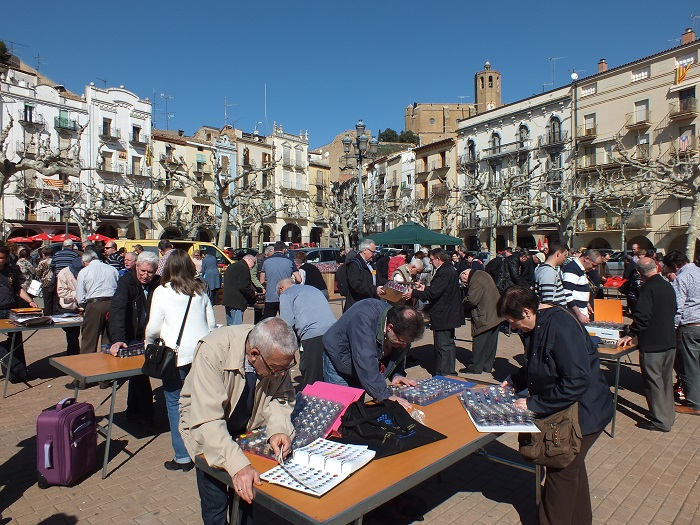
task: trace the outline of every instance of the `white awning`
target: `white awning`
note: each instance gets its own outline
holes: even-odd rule
[[[683,82],[679,84],[673,86],[669,88],[669,93],[672,93],[691,88],[695,87],[698,83],[698,79],[694,79],[692,80]]]

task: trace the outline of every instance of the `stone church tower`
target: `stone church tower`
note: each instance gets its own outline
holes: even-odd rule
[[[476,73],[474,79],[475,85],[474,89],[475,97],[475,104],[477,113],[481,114],[496,108],[502,106],[501,95],[501,75],[498,71],[492,70],[489,62],[486,62],[483,70]]]

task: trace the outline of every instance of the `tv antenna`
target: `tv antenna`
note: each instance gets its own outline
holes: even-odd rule
[[[166,130],[169,130],[169,120],[175,116],[174,114],[168,112],[168,102],[169,100],[173,100],[175,97],[168,94],[162,93],[159,96],[165,100],[165,108],[166,126]]]
[[[467,95],[468,96],[458,96],[458,97],[460,100],[460,104],[462,104],[464,99],[469,98],[471,97]]]
[[[237,106],[237,104],[229,104],[226,95],[224,98],[224,127],[226,127],[228,123],[228,108],[233,106]]]
[[[549,59],[552,65],[552,74],[551,85],[553,89],[555,85],[556,60],[560,60],[567,57],[550,57]]]
[[[44,59],[40,54],[37,54],[35,58],[36,62],[36,70],[39,71]]]
[[[6,44],[10,44],[8,51],[11,53],[9,54],[14,54],[14,46],[27,47],[29,47],[28,46],[21,43],[9,40],[3,40]]]
[[[106,82],[106,80],[99,77],[94,77],[98,80],[102,82],[103,82],[104,86],[104,89],[106,89],[107,80]]]
[[[690,17],[693,31],[695,31],[695,20],[699,19],[700,17],[700,15],[696,15],[693,13],[691,13]]]

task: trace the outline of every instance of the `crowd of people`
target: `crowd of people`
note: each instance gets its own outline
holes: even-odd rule
[[[211,467],[226,468],[240,497],[250,504],[259,476],[231,438],[246,430],[265,425],[275,454],[289,452],[294,391],[289,372],[299,351],[299,389],[318,381],[361,388],[375,401],[393,400],[410,409],[408,402],[393,394],[388,385],[416,385],[405,373],[411,346],[429,326],[433,334],[434,375],[457,375],[456,329],[470,321],[472,338],[471,358],[459,372],[469,375],[493,374],[500,332],[517,333],[522,339],[526,365],[504,381],[523,394],[516,404],[544,417],[577,402],[584,443],[574,463],[562,469],[549,469],[540,512],[541,523],[591,523],[591,511],[584,457],[614,414],[610,390],[600,370],[596,346],[584,326],[596,319],[593,300],[601,295],[606,274],[606,255],[595,249],[572,250],[560,241],[551,242],[540,252],[507,248],[487,263],[460,246],[453,254],[439,248],[424,247],[412,254],[381,255],[374,240],[364,239],[356,251],[347,252],[335,276],[344,299],[343,314],[337,320],[330,306],[327,284],[317,267],[306,262],[303,252],[290,259],[285,243],[278,242],[259,257],[247,254],[226,269],[223,280],[212,256],[175,249],[166,239],[159,244],[159,256],[143,249],[121,254],[113,240],[101,247],[86,244],[80,254],[69,239],[55,255],[45,247],[35,268],[26,249],[19,249],[13,265],[9,248],[0,246],[0,318],[17,305],[37,306],[27,291],[27,281],[40,280],[46,314],[82,312],[82,327],[65,327],[67,354],[96,352],[101,340],[113,355],[135,342],[153,343],[158,338],[178,350],[176,370],[162,381],[174,457],[163,465],[170,470],[190,471],[195,455],[204,453]],[[625,269],[627,298],[632,322],[621,346],[637,341],[649,418],[638,426],[651,431],[670,432],[677,412],[700,416],[700,268],[678,251],[659,259],[635,246]],[[224,523],[227,499],[224,485],[198,469],[197,478],[205,524]],[[139,375],[129,380],[126,417],[149,425],[155,416],[150,378]],[[217,330],[213,312],[222,285],[227,327]],[[255,325],[243,325],[244,310],[257,304]],[[403,284],[399,297],[388,292]],[[84,388],[89,385],[75,383],[66,386]],[[19,343],[17,357],[25,359]]]

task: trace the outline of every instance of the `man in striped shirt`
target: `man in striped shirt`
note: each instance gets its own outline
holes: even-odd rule
[[[568,306],[575,313],[582,323],[586,324],[590,322],[589,313],[593,313],[589,303],[589,297],[590,291],[587,273],[601,262],[602,258],[601,254],[596,250],[589,249],[582,252],[578,257],[566,264],[563,268],[563,284],[565,289],[570,291],[571,295],[568,299]]]
[[[569,300],[569,293],[564,287],[562,278],[560,268],[565,261],[568,254],[568,246],[560,241],[555,241],[549,245],[549,255],[544,263],[540,264],[534,271],[535,279],[534,290],[539,297],[541,303],[554,304],[566,307]]]

